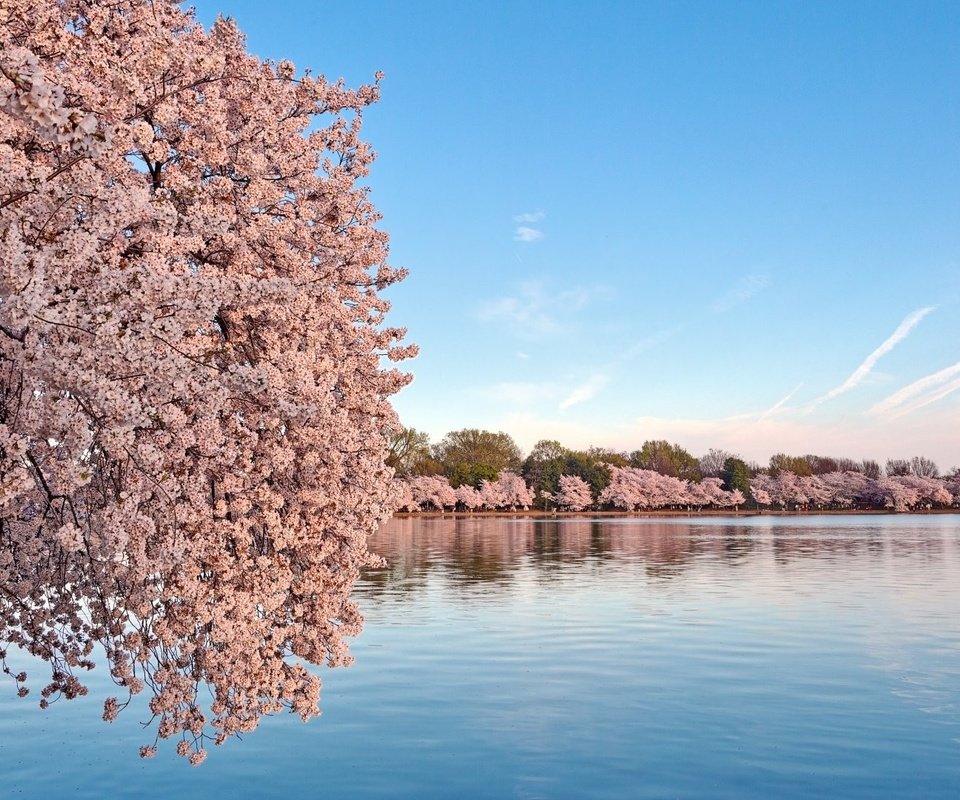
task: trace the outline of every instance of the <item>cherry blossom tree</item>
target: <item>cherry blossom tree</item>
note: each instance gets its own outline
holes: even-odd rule
[[[754,481],[751,485],[750,489],[751,495],[756,503],[761,506],[768,506],[773,504],[773,502],[768,491],[764,487],[763,482]]]
[[[831,503],[833,493],[830,483],[823,479],[823,475],[816,474],[800,479],[809,504],[819,509],[826,507]]]
[[[483,479],[481,483],[479,491],[483,507],[489,510],[495,510],[506,506],[506,501],[499,480],[493,481]]]
[[[422,509],[431,508],[441,511],[454,508],[459,498],[445,476],[414,476],[407,478],[414,500],[418,507]]]
[[[420,507],[415,498],[412,487],[409,481],[402,479],[396,479],[394,482],[396,489],[395,498],[395,510],[402,512],[413,512],[418,511]]]
[[[810,501],[809,490],[811,485],[804,479],[810,476],[800,476],[783,468],[774,475],[758,475],[754,477],[751,486],[751,491],[755,499],[765,505],[775,505],[785,509],[792,506],[796,508],[805,507]],[[760,496],[764,496],[768,499],[766,503],[762,503]]]
[[[534,498],[531,490],[526,484],[521,476],[513,472],[505,471],[499,475],[497,483],[501,506],[513,510],[519,508],[525,510],[531,506]]]
[[[474,511],[483,507],[483,498],[480,492],[472,486],[468,484],[463,484],[455,490],[457,502],[464,508],[469,511]]]
[[[952,495],[943,482],[935,477],[916,475],[909,475],[892,479],[901,485],[917,492],[919,502],[929,505],[948,506],[952,504]]]
[[[746,502],[746,496],[738,489],[734,489],[733,491],[728,493],[730,496],[730,501],[734,508],[736,510]]]
[[[303,664],[347,664],[347,641],[363,624],[349,594],[361,567],[374,561],[365,541],[398,502],[385,458],[388,436],[399,428],[388,399],[408,378],[382,359],[401,360],[414,352],[397,344],[404,332],[383,325],[388,306],[380,291],[404,276],[386,264],[387,240],[362,184],[374,154],[360,138],[363,110],[378,99],[378,84],[355,89],[250,56],[234,23],[220,19],[209,32],[171,0],[5,0],[0,6],[0,640],[46,660],[50,672],[39,705],[84,694],[81,672],[93,667],[98,644],[119,691],[103,708],[106,721],[146,689],[155,737],[178,739],[177,752],[198,764],[207,745],[256,728],[262,715],[288,709],[306,719],[318,713],[320,679]],[[21,696],[30,692],[26,673],[13,676]],[[140,751],[152,756],[157,740]]]
[[[750,490],[758,504],[802,508],[812,505],[818,508],[847,508],[857,505],[867,505],[901,512],[921,507],[950,506],[955,497],[948,482],[936,478],[905,474],[870,479],[865,473],[853,471],[833,472],[820,475],[799,476],[787,471],[782,471],[775,476],[757,475]]]
[[[601,505],[606,505],[628,511],[638,510],[644,503],[646,496],[642,490],[636,473],[640,471],[635,469],[609,466],[610,481],[600,494],[599,501]]]
[[[714,486],[703,481],[690,485],[686,493],[686,498],[688,505],[695,507],[699,510],[713,502],[714,498],[711,490]]]
[[[733,492],[724,490],[723,485],[723,480],[718,477],[709,477],[703,479],[699,484],[705,492],[709,501],[708,505],[718,508],[728,508],[739,504]],[[742,492],[739,497],[742,498]],[[739,502],[743,502],[741,498]]]
[[[952,504],[956,505],[960,504],[960,469],[944,480],[944,488],[952,494]]]
[[[630,511],[642,509],[655,509],[693,505],[705,505],[711,502],[710,495],[697,483],[691,483],[676,477],[661,474],[652,470],[629,467],[621,467],[610,466],[611,481],[600,494],[599,503]],[[717,480],[718,487],[721,482]]]
[[[558,480],[558,491],[552,498],[559,508],[575,511],[581,511],[593,505],[593,499],[588,483],[578,476],[568,475],[561,475]]]
[[[914,488],[906,485],[899,480],[897,475],[877,479],[868,486],[866,497],[872,504],[881,506],[899,512],[906,512],[916,505],[920,498],[919,492]]]
[[[837,508],[848,508],[864,500],[871,481],[864,473],[852,471],[825,473],[820,478],[826,486],[829,494],[829,504]]]

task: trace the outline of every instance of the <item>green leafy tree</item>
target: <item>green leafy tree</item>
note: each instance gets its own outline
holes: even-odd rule
[[[391,436],[386,464],[394,469],[396,475],[401,476],[416,474],[425,474],[417,469],[431,459],[429,437],[427,433],[418,431],[413,428],[402,428],[399,432]]]
[[[655,471],[661,474],[686,480],[699,482],[702,478],[699,460],[679,445],[672,444],[664,440],[647,440],[639,450],[635,451],[629,455],[629,466]]]
[[[781,453],[771,456],[769,464],[769,471],[771,475],[775,477],[782,472],[790,472],[800,476],[809,476],[813,474],[811,465],[807,458],[800,456],[792,456]]]
[[[586,451],[587,455],[598,462],[618,467],[624,467],[629,465],[628,457],[622,452],[607,448],[592,446]]]
[[[457,488],[462,485],[468,485],[478,489],[484,480],[492,482],[496,481],[499,475],[499,471],[488,464],[469,464],[461,463],[453,466],[449,471],[445,473],[452,487]]]
[[[601,460],[598,456],[598,448],[592,448],[587,451],[570,451],[565,460],[561,474],[574,475],[579,477],[588,483],[595,501],[610,482],[610,472],[607,461]]]
[[[566,459],[570,451],[555,440],[541,440],[534,447],[523,463],[520,474],[536,494],[535,504],[539,507],[543,507],[542,496],[544,492],[557,493],[559,477],[563,472]]]
[[[740,458],[733,456],[729,456],[724,462],[720,477],[723,479],[723,490],[730,491],[738,490],[746,497],[750,497],[750,480],[751,474],[749,466]]]
[[[519,471],[523,460],[521,451],[512,438],[506,433],[474,429],[463,429],[448,433],[440,442],[432,447],[432,457],[439,463],[442,473],[451,480],[451,485],[458,485],[454,481],[463,478],[461,482],[479,486],[479,481],[491,473],[494,478],[502,471]],[[475,485],[472,479],[483,473],[483,477],[478,477]]]

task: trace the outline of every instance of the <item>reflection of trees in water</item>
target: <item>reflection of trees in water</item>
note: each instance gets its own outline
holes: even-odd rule
[[[725,560],[732,563],[738,563],[744,560],[755,550],[757,543],[753,537],[744,535],[742,530],[735,529],[724,533],[722,540],[723,547],[721,553]]]
[[[391,593],[398,597],[424,588],[431,576],[446,578],[455,583],[512,585],[521,575],[539,581],[562,580],[569,572],[595,569],[601,577],[606,570],[625,568],[638,563],[648,577],[663,580],[678,578],[697,562],[714,560],[739,568],[761,558],[772,558],[778,564],[808,560],[842,562],[852,560],[921,558],[933,561],[944,558],[946,540],[930,531],[914,531],[876,527],[802,527],[774,524],[768,527],[747,524],[721,525],[678,524],[673,521],[519,517],[429,518],[395,518],[370,540],[371,548],[387,560],[385,568],[365,570],[361,579],[360,590],[375,595]],[[956,546],[959,539],[949,536]]]
[[[560,523],[556,520],[547,520],[534,526],[534,549],[533,554],[535,562],[544,567],[557,564],[562,561]]]
[[[603,561],[613,555],[609,529],[600,520],[574,519],[544,519],[532,521],[534,547],[529,555],[537,566],[545,569],[554,568],[562,569],[565,564],[582,562],[586,559]]]
[[[773,552],[777,563],[785,564],[792,561],[812,559],[830,561],[870,558],[879,559],[883,557],[888,539],[888,534],[881,529],[833,530],[812,530],[774,527],[771,532]]]
[[[416,590],[424,585],[430,571],[443,571],[454,581],[509,583],[515,580],[518,566],[532,568],[537,579],[551,580],[561,578],[566,571],[586,567],[601,568],[629,561],[641,561],[650,576],[668,578],[680,574],[693,557],[705,550],[716,550],[721,557],[734,545],[723,546],[719,539],[702,539],[691,535],[689,527],[658,523],[619,523],[614,525],[598,520],[583,519],[489,518],[405,518],[392,520],[370,542],[371,548],[387,560],[386,568],[365,570],[361,580],[365,591],[374,593]]]
[[[928,528],[910,529],[906,528],[862,527],[838,528],[801,528],[786,526],[773,526],[770,531],[773,551],[776,561],[782,563],[801,560],[839,561],[868,559],[878,561],[888,558],[895,560],[920,559],[934,563],[942,562],[946,554],[945,535],[949,535],[955,546],[960,544],[960,539],[944,531]]]
[[[747,562],[749,556],[755,553],[760,545],[757,529],[742,525],[712,525],[678,526],[666,526],[676,536],[691,538],[695,541],[688,555],[712,554],[730,565],[736,565]]]
[[[454,581],[475,582],[510,582],[508,565],[512,565],[531,548],[529,532],[515,530],[508,526],[509,520],[501,519],[441,518],[424,519],[412,518],[394,519],[369,541],[371,549],[387,561],[385,568],[365,570],[360,579],[365,591],[407,591],[424,587],[430,572],[441,571],[450,575]]]
[[[698,537],[689,526],[659,523],[640,525],[626,525],[624,530],[614,537],[614,548],[617,553],[643,562],[646,573],[651,577],[662,579],[674,578],[682,574],[696,556],[708,548],[711,540]]]
[[[892,542],[892,549],[894,556],[900,556],[921,557],[929,561],[941,561],[944,556],[944,544],[941,539],[926,536],[908,540],[899,539]]]
[[[597,520],[593,520],[590,526],[590,543],[589,550],[590,556],[596,559],[603,560],[613,557],[609,544],[608,538],[605,534],[602,523]]]
[[[412,594],[417,590],[424,588],[430,561],[424,557],[427,553],[420,548],[421,535],[415,531],[414,519],[394,519],[390,523],[389,547],[384,548],[383,531],[379,533],[369,541],[370,549],[386,560],[384,566],[379,568],[366,568],[362,570],[357,584],[372,594],[393,593],[401,600],[406,593]]]

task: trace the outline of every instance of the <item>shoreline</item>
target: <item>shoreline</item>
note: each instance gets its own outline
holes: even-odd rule
[[[548,518],[592,518],[596,517],[647,518],[756,517],[839,516],[846,515],[866,516],[915,515],[933,515],[960,514],[960,508],[945,508],[941,509],[923,509],[911,511],[895,511],[887,509],[818,509],[796,510],[760,510],[752,509],[735,511],[722,509],[696,511],[676,510],[604,511],[545,511],[541,510],[493,511],[435,511],[395,512],[392,518],[469,518],[484,517],[525,518],[529,517]]]

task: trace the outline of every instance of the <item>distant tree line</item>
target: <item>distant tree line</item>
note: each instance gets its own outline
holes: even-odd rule
[[[899,511],[960,506],[960,469],[941,478],[937,465],[929,458],[889,459],[883,468],[877,461],[815,455],[774,454],[765,467],[727,451],[713,448],[698,458],[680,446],[664,440],[650,440],[630,453],[597,447],[574,451],[555,440],[540,440],[526,457],[508,434],[470,428],[451,432],[432,445],[427,434],[408,427],[393,437],[388,462],[397,475],[396,506],[401,510],[451,510],[560,509],[576,511],[591,508],[634,510],[726,508],[836,509],[849,508],[885,508]]]

